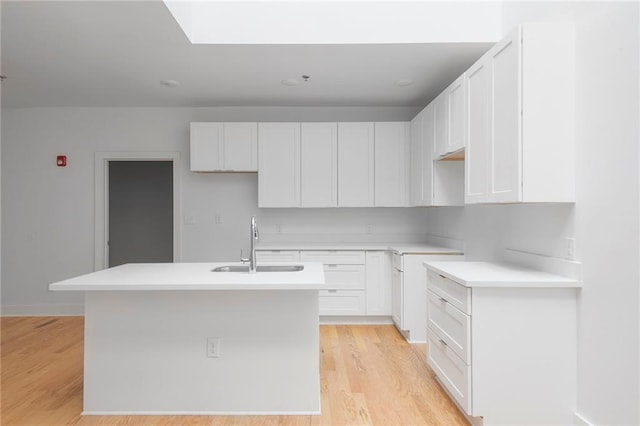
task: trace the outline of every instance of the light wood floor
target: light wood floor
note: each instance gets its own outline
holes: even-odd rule
[[[409,346],[393,326],[321,326],[321,370],[322,416],[81,416],[82,405],[83,353],[83,317],[10,317],[1,319],[1,391],[0,424],[5,425],[290,425],[448,425],[467,425],[467,422],[435,380],[433,372],[427,367],[424,357],[425,346]]]

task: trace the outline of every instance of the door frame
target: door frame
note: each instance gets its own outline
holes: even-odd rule
[[[96,152],[94,157],[95,165],[94,192],[95,196],[94,203],[94,271],[106,269],[108,265],[108,253],[107,244],[109,230],[108,226],[109,190],[108,185],[109,161],[171,161],[173,172],[173,260],[178,263],[181,259],[181,212],[179,176],[180,168],[180,153],[176,151],[160,151],[144,152],[122,151],[120,152]]]

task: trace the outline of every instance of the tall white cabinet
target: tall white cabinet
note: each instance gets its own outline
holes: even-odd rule
[[[345,122],[338,124],[338,204],[342,207],[372,207],[374,203],[374,122]]]
[[[337,207],[338,199],[338,154],[337,123],[301,123],[301,207]]]
[[[404,122],[375,122],[375,129],[375,206],[394,207],[400,207],[409,205],[409,196],[410,166],[409,162],[410,146],[410,123]]]
[[[259,207],[300,207],[300,150],[301,146],[300,123],[258,123],[259,139],[259,153],[258,157],[259,169],[258,177],[259,193]]]
[[[534,23],[523,25],[491,49],[466,73],[469,123],[466,168],[465,203],[567,202],[574,202],[574,43],[573,26],[565,23]]]

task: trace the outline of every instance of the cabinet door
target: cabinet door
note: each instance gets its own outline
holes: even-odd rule
[[[447,93],[449,108],[449,142],[445,152],[443,154],[447,155],[465,148],[466,142],[466,136],[465,95],[465,73],[450,85],[447,89]]]
[[[488,164],[489,158],[490,126],[490,67],[487,59],[483,58],[466,71],[467,109],[468,124],[467,129],[467,144],[465,152],[465,203],[470,204],[487,201],[489,170]]]
[[[404,296],[403,273],[393,267],[392,272],[392,278],[391,282],[392,290],[392,317],[395,324],[400,330],[404,330],[403,314]]]
[[[423,205],[423,160],[423,154],[424,144],[422,132],[423,128],[423,111],[422,111],[411,120],[410,137],[411,143],[410,148],[411,158],[410,162],[411,168],[411,174],[410,185],[411,189],[410,206],[419,206]]]
[[[409,173],[409,140],[410,124],[406,122],[375,122],[375,197],[375,207],[402,207],[408,205]]]
[[[492,133],[490,141],[489,158],[490,175],[489,184],[489,202],[516,202],[521,200],[521,137],[520,60],[520,45],[519,32],[515,31],[512,36],[499,43],[490,50],[489,58],[491,65],[491,88],[492,108],[491,123]]]
[[[258,175],[259,189],[259,207],[300,207],[300,123],[259,123],[258,130],[259,149],[258,156],[259,171]]]
[[[338,123],[338,205],[342,207],[370,207],[374,205],[374,123],[353,123]]]
[[[391,315],[391,284],[388,272],[387,257],[384,251],[368,251],[366,254],[366,315]]]
[[[218,171],[223,170],[223,123],[193,122],[190,126],[190,169],[193,171]]]
[[[434,122],[435,126],[435,144],[436,158],[447,152],[449,145],[449,98],[446,92],[442,92],[433,102],[434,106],[435,114]]]
[[[433,205],[433,160],[435,156],[435,111],[434,104],[430,103],[422,112],[422,129],[421,133],[423,141],[422,162],[422,192],[421,196],[422,200],[421,205],[425,206],[429,206]]]
[[[301,205],[305,207],[337,207],[337,201],[337,123],[302,123],[301,132]]]
[[[224,169],[228,171],[257,171],[257,123],[224,123]]]

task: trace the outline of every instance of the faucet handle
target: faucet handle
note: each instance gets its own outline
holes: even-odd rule
[[[241,249],[241,255],[240,259],[241,263],[245,264],[248,263],[249,263],[250,259],[248,258],[244,258],[243,253],[243,249]]]

